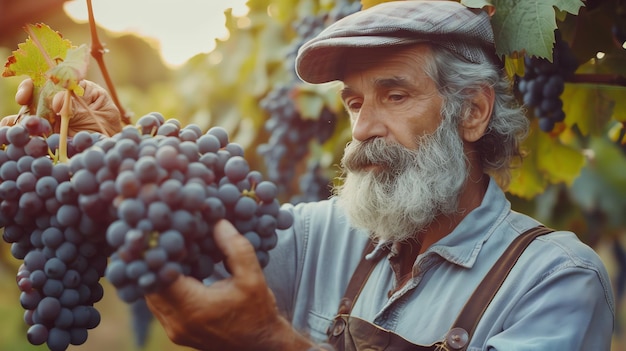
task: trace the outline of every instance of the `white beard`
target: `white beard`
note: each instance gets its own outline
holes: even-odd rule
[[[335,189],[339,206],[344,210],[353,226],[368,230],[371,237],[380,240],[402,241],[414,237],[433,221],[438,214],[448,215],[457,211],[459,193],[468,175],[467,164],[462,141],[455,125],[445,119],[434,133],[419,138],[417,150],[408,149],[399,144],[391,144],[379,137],[365,142],[353,141],[347,145],[342,162],[342,167],[346,173],[343,184]],[[373,169],[365,169],[371,165],[376,165]]]

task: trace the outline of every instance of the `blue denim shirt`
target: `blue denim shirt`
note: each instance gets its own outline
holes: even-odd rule
[[[609,350],[614,324],[614,299],[608,275],[598,255],[570,232],[558,231],[541,237],[531,243],[522,255],[478,324],[468,350],[539,350],[596,351]],[[412,343],[429,345],[443,339],[466,301],[491,267],[515,237],[540,223],[529,217],[511,210],[510,204],[496,183],[492,179],[482,204],[466,216],[452,232],[415,259],[411,281],[389,297],[387,293],[395,287],[396,279],[388,260],[384,258],[375,267],[353,309],[353,315],[365,319],[400,335]],[[279,244],[270,254],[270,263],[265,269],[268,283],[274,292],[280,309],[292,322],[295,328],[320,341],[326,338],[325,332],[334,316],[352,273],[357,265],[367,241],[366,233],[353,229],[332,200],[286,207],[294,214],[295,222],[291,229],[279,232]]]

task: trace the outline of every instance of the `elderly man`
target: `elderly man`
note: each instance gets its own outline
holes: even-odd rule
[[[279,242],[263,275],[247,242],[227,223],[219,223],[215,233],[234,275],[208,287],[183,277],[163,293],[147,296],[151,307],[174,342],[207,350],[302,350],[317,347],[357,350],[610,350],[615,305],[607,272],[597,255],[571,232],[548,230],[532,218],[513,211],[501,188],[506,186],[512,162],[521,157],[520,144],[527,132],[528,122],[514,102],[509,83],[496,56],[488,14],[449,1],[406,1],[383,3],[338,21],[302,47],[296,60],[297,73],[305,82],[322,83],[340,79],[344,84],[341,95],[352,122],[352,141],[346,148],[342,164],[346,178],[331,200],[292,207],[296,222],[290,230],[279,233]]]
[[[232,274],[218,279],[208,286],[192,278],[181,276],[165,290],[145,296],[150,306],[173,342],[203,350],[269,350],[293,351],[316,350],[610,350],[615,304],[607,272],[596,253],[578,240],[575,233],[549,230],[528,216],[512,211],[503,191],[509,181],[509,170],[522,155],[520,147],[529,125],[510,90],[510,85],[496,55],[488,14],[471,10],[454,1],[400,1],[383,3],[338,21],[302,47],[296,61],[297,74],[305,81],[315,84],[339,80],[345,85],[340,95],[351,119],[353,141],[346,147],[342,165],[346,176],[330,200],[288,207],[295,217],[293,228],[279,232],[279,242],[263,272],[249,242],[226,221],[219,222],[213,232]]]

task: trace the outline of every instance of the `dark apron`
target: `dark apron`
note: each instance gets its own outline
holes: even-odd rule
[[[341,301],[337,314],[327,332],[328,336],[328,343],[338,351],[464,351],[468,345],[476,326],[482,315],[522,253],[529,244],[537,237],[554,231],[541,225],[530,229],[515,239],[494,265],[472,294],[461,311],[444,339],[432,345],[425,346],[414,344],[394,333],[361,319],[350,316],[351,309],[367,279],[379,260],[366,260],[365,256],[373,247],[372,243],[367,245],[362,258],[349,283],[344,296]]]

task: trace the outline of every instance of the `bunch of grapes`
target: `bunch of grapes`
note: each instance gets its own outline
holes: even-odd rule
[[[301,203],[318,201],[320,199],[325,199],[331,197],[331,189],[330,184],[331,180],[326,176],[319,161],[315,160],[316,161],[308,163],[306,172],[299,178],[299,185],[300,193],[290,199],[290,202],[294,204]]]
[[[299,49],[303,44],[317,35],[327,26],[348,15],[356,12],[361,9],[361,2],[352,0],[340,0],[334,2],[332,9],[321,12],[317,15],[307,14],[293,22],[292,27],[296,35],[293,40],[285,62],[289,66],[285,68],[290,72],[294,72],[295,59]]]
[[[277,243],[276,229],[287,229],[293,222],[291,214],[281,209],[277,198],[277,188],[273,183],[263,180],[260,172],[251,170],[243,155],[243,149],[238,144],[229,142],[227,132],[222,127],[213,127],[205,135],[192,125],[182,128],[172,120],[164,122],[152,113],[141,118],[138,122],[145,134],[136,128],[128,127],[112,138],[116,144],[108,150],[101,150],[101,159],[113,159],[122,161],[104,165],[116,177],[111,187],[117,212],[116,220],[109,226],[106,234],[107,242],[115,249],[105,275],[116,288],[121,299],[130,303],[147,293],[168,285],[182,273],[203,280],[213,273],[214,264],[221,261],[223,257],[213,241],[212,226],[221,219],[228,219],[254,246],[261,266],[265,266],[269,259],[268,253]],[[156,130],[157,136],[152,138],[150,130]]]
[[[261,107],[269,112],[270,116],[265,125],[266,129],[272,133],[267,143],[258,146],[257,152],[264,156],[268,179],[279,185],[281,192],[288,192],[288,185],[296,171],[296,165],[309,153],[309,143],[314,140],[321,144],[330,138],[334,131],[336,123],[336,115],[328,109],[324,109],[317,120],[302,118],[295,105],[290,94],[291,85],[278,85],[261,103]]]
[[[72,176],[74,170],[86,166],[76,164],[53,163],[45,136],[50,134],[51,128],[46,120],[31,116],[26,118],[17,126],[0,128],[0,144],[5,145],[4,150],[0,150],[0,225],[4,227],[3,240],[11,244],[11,252],[14,257],[23,261],[16,278],[18,287],[21,291],[20,302],[25,311],[24,320],[29,327],[27,337],[30,343],[37,345],[46,343],[51,350],[65,350],[70,344],[79,345],[86,341],[88,329],[96,328],[100,321],[100,313],[92,306],[103,297],[103,289],[99,281],[104,273],[109,253],[104,238],[106,223],[99,220],[105,216],[89,217],[83,207],[89,205],[76,190],[81,188],[80,177]],[[82,142],[80,137],[70,142],[70,147],[76,149],[74,141]]]
[[[285,67],[288,72],[293,72],[295,69],[295,61],[298,50],[304,43],[318,34],[324,29],[328,15],[326,12],[319,15],[307,15],[295,21],[292,26],[296,34],[287,54],[285,62]]]
[[[522,94],[524,104],[530,107],[534,108],[534,114],[539,120],[539,125],[540,129],[546,132],[552,132],[556,123],[561,122],[565,119],[565,114],[563,110],[563,103],[560,97],[564,89],[566,79],[575,72],[579,65],[567,42],[562,39],[560,31],[556,30],[555,35],[556,42],[553,51],[553,58],[552,62],[544,58],[530,57],[525,57],[525,75],[518,81],[518,90]]]
[[[100,323],[100,314],[93,305],[103,297],[103,289],[99,281],[104,275],[116,288],[119,296],[124,302],[135,303],[146,293],[155,291],[169,284],[182,274],[202,280],[210,276],[223,257],[213,240],[212,231],[217,220],[228,219],[252,244],[262,267],[268,263],[269,252],[277,243],[276,229],[287,229],[294,222],[291,214],[279,207],[276,184],[264,179],[258,171],[250,170],[240,145],[231,142],[224,128],[214,127],[204,134],[196,125],[182,127],[176,119],[166,120],[158,113],[150,113],[112,137],[106,137],[98,133],[78,132],[67,144],[72,156],[67,163],[57,162],[58,134],[51,133],[50,124],[44,119],[30,115],[14,127],[0,127],[0,226],[4,227],[3,240],[11,244],[11,255],[24,261],[17,274],[17,284],[21,292],[20,302],[25,310],[24,320],[29,326],[27,337],[30,343],[37,345],[45,343],[53,351],[84,343],[89,329],[95,328]]]
[[[292,193],[289,186],[295,174],[298,163],[304,159],[309,152],[310,142],[324,143],[332,136],[335,130],[337,115],[328,108],[324,108],[317,119],[304,119],[292,99],[292,92],[296,91],[300,83],[294,73],[287,82],[275,86],[265,97],[260,104],[263,109],[269,113],[269,117],[265,124],[265,128],[271,135],[267,143],[259,145],[257,150],[264,158],[268,179],[276,183],[279,187],[279,194],[285,194]],[[359,10],[361,6],[360,1],[346,0],[334,2],[334,7],[329,11],[322,12],[317,15],[307,15],[295,21],[293,27],[296,33],[287,58],[289,72],[294,72],[295,57],[300,47],[307,41],[323,30],[325,26]],[[328,191],[318,191],[318,189],[328,189],[331,180],[318,174],[303,174],[299,186],[300,191],[305,195],[292,197],[292,202],[313,201],[324,198]],[[313,172],[314,168],[308,167],[307,173]]]

